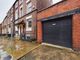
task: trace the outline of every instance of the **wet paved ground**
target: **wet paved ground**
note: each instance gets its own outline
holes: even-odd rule
[[[1,49],[5,51],[12,56],[13,56],[14,60],[15,60],[24,55],[31,50],[37,47],[39,44],[38,44],[34,42],[29,42],[18,40],[14,40],[13,42],[10,38],[6,38],[2,37],[1,39],[0,37],[0,46],[3,46]]]
[[[24,41],[18,40],[11,41],[11,39],[5,38],[0,38],[0,46],[2,46],[2,48],[0,49],[2,49],[8,53],[12,56],[13,56],[14,60],[16,60],[21,57],[23,58],[20,59],[18,60],[80,60],[80,54],[72,51],[70,50],[62,49],[49,46],[41,45],[37,44],[33,42],[34,43]],[[24,57],[25,54],[25,58],[22,57]],[[35,48],[37,49],[34,49]],[[26,54],[27,53],[29,54]]]
[[[26,55],[26,59],[23,60],[80,60],[80,54],[74,52],[70,50],[63,49],[57,48],[53,47],[55,48],[48,46],[43,45],[39,47]],[[22,59],[21,58],[21,60],[22,60]]]

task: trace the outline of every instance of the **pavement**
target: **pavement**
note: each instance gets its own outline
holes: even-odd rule
[[[68,48],[66,48],[62,47],[64,48],[60,47],[61,48],[54,46],[56,45],[51,46],[47,45],[43,45],[42,43],[42,45],[35,49],[30,52],[24,56],[20,59],[18,60],[80,60],[80,54],[79,53]]]
[[[48,45],[42,44],[38,44],[35,42],[31,42],[19,40],[15,39],[17,40],[11,40],[10,38],[6,38],[2,37],[1,39],[0,37],[0,52],[3,54],[0,54],[0,59],[1,57],[1,56],[6,58],[7,56],[7,58],[11,58],[13,60],[80,60],[80,53],[77,52],[69,49],[68,48],[64,48],[60,47],[60,49],[57,45],[57,48],[55,45],[51,45],[47,44]]]
[[[12,57],[12,60],[17,60],[18,59],[30,51],[38,47],[40,44],[38,44],[35,42],[31,42],[19,40],[11,40],[10,38],[6,38],[2,37],[1,39],[0,37],[0,45],[1,49],[0,49],[2,53],[4,53],[5,56],[6,55],[10,56],[9,55]],[[3,54],[1,55],[0,56],[1,57]],[[7,52],[5,53],[3,52]]]

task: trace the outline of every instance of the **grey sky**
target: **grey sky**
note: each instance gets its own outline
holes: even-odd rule
[[[0,23],[1,23],[6,15],[6,14],[15,1],[16,0],[0,0]]]

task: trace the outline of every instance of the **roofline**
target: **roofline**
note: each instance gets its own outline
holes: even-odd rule
[[[13,6],[15,6],[15,3],[19,0],[16,0],[10,8],[6,14],[6,15],[1,23],[2,24],[6,18],[8,13]]]

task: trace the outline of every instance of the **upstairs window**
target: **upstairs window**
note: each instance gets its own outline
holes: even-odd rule
[[[55,4],[61,2],[63,0],[52,0],[52,4]]]
[[[13,13],[13,8],[11,8],[11,13]]]
[[[22,17],[23,15],[23,6],[21,6],[19,12],[19,17]]]
[[[23,0],[19,0],[19,4],[23,3]]]
[[[18,19],[18,8],[15,12],[15,19]]]
[[[18,2],[16,2],[15,7],[16,9],[18,6]]]
[[[30,2],[30,0],[27,0],[26,3]]]
[[[23,14],[23,10],[24,9],[20,8],[20,13],[21,11],[20,15],[22,16]]]
[[[28,13],[32,11],[32,2],[29,0],[26,2],[26,4],[27,10],[26,8],[27,12]]]
[[[13,13],[11,16],[11,22],[13,19]]]

